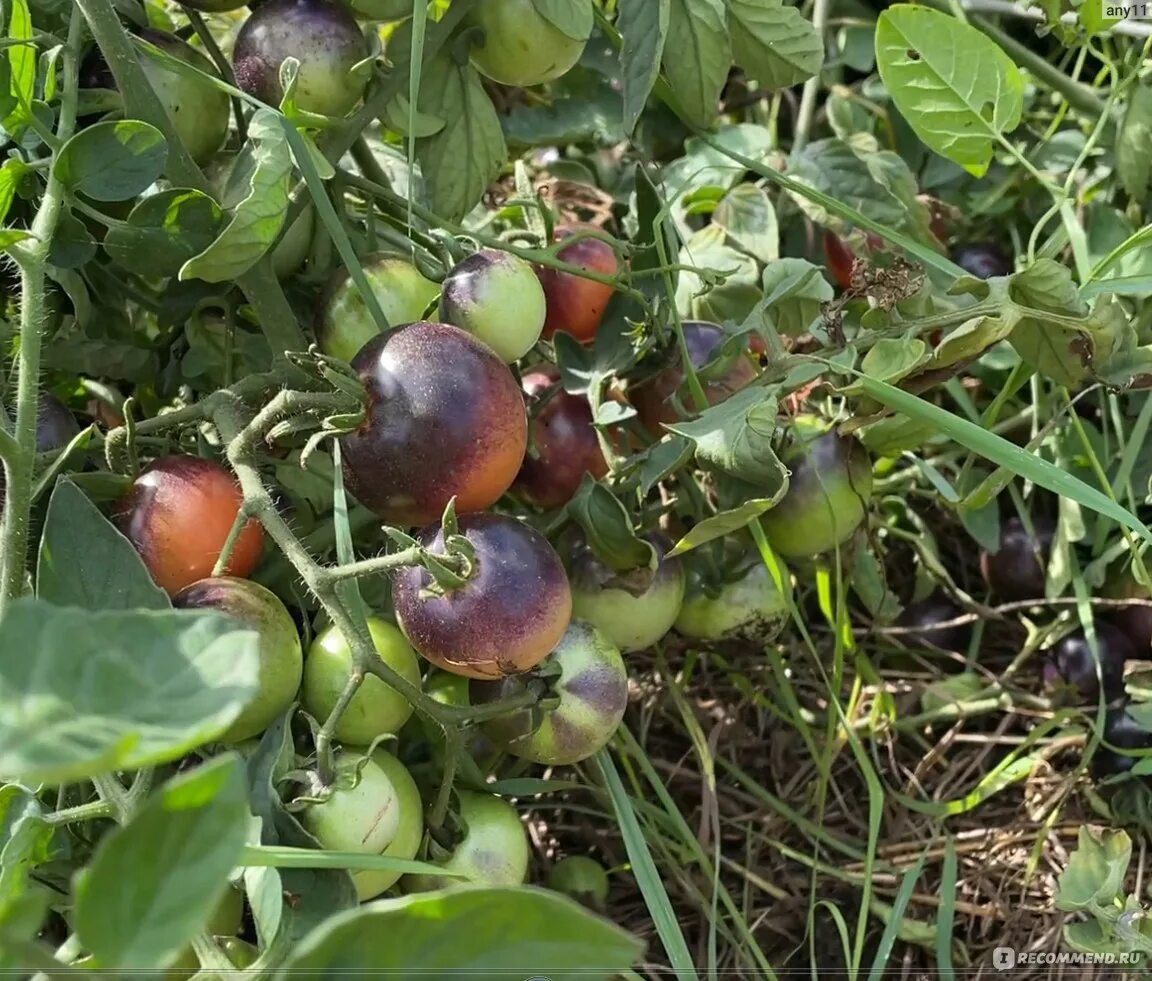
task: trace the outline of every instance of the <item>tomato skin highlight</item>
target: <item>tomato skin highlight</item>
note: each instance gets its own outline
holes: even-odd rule
[[[540,14],[531,0],[487,0],[478,5],[471,22],[483,30],[485,38],[471,49],[471,62],[481,74],[501,84],[519,87],[533,86],[559,78],[578,62],[591,32],[592,20],[588,17],[588,33],[582,38],[574,39],[563,33]]]
[[[215,461],[187,455],[172,455],[156,459],[142,470],[117,509],[116,520],[122,532],[131,540],[157,584],[171,594],[211,575],[244,500],[239,486],[229,471]],[[235,545],[225,575],[243,578],[249,576],[259,563],[263,546],[263,528],[254,518],[245,525]]]
[[[420,321],[369,342],[351,363],[368,389],[368,418],[359,431],[341,438],[344,476],[351,494],[387,523],[411,527],[436,522],[453,496],[460,515],[485,509],[495,503],[511,486],[523,461],[527,445],[527,416],[521,390],[510,370],[491,349],[455,326]]]
[[[375,675],[367,675],[336,725],[334,736],[339,742],[367,747],[377,736],[397,733],[412,714],[413,707],[404,696]],[[335,706],[354,667],[353,650],[337,627],[331,625],[316,636],[309,648],[304,664],[302,694],[302,704],[306,711],[322,723]],[[418,688],[421,683],[419,662],[410,644],[396,626],[382,619],[369,616],[368,626],[375,648],[381,659],[406,680]]]
[[[591,342],[598,331],[614,292],[613,286],[549,267],[538,266],[536,271],[547,298],[547,314],[542,336],[546,340],[553,338],[558,331],[566,332],[582,343]],[[621,268],[616,254],[606,242],[593,238],[584,238],[565,246],[556,254],[559,260],[591,272],[612,276],[619,275]],[[561,241],[581,230],[595,228],[590,225],[567,225],[556,228],[555,241]]]
[[[572,596],[562,562],[545,537],[520,520],[495,514],[463,515],[459,520],[459,533],[467,538],[475,550],[474,575],[462,586],[440,596],[420,594],[434,582],[429,572],[417,567],[401,568],[392,574],[393,603],[399,625],[418,653],[443,670],[470,678],[495,679],[535,668],[555,647],[566,631],[572,614]],[[444,552],[444,533],[438,524],[424,529],[419,536],[423,546],[440,555]]]
[[[259,633],[259,692],[220,738],[223,743],[240,742],[258,735],[291,705],[300,686],[303,670],[303,652],[294,621],[284,605],[275,594],[257,583],[232,577],[217,577],[201,580],[183,589],[172,598],[176,608],[216,609],[236,619]]]
[[[530,423],[530,449],[524,460],[513,488],[531,504],[541,508],[560,507],[572,499],[587,473],[599,480],[609,472],[593,423],[591,408],[586,398],[558,389],[532,417]],[[535,371],[523,376],[522,387],[529,398],[541,396],[559,378],[555,372]]]

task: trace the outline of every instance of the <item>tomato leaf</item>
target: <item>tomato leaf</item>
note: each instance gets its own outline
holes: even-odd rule
[[[161,176],[167,161],[168,150],[164,135],[152,125],[136,120],[122,120],[97,123],[82,130],[71,138],[60,150],[53,165],[54,176],[70,191],[83,194],[98,201],[121,201],[133,198],[145,190]]]
[[[225,282],[236,278],[252,268],[275,242],[286,219],[289,203],[292,156],[276,112],[269,109],[258,109],[249,123],[251,154],[251,169],[246,171],[248,193],[231,211],[231,220],[212,244],[184,264],[179,273],[180,280],[198,278],[210,282]]]
[[[716,539],[721,538],[740,530],[764,513],[772,508],[777,502],[777,498],[757,498],[749,500],[738,507],[712,515],[694,525],[674,546],[668,554],[668,558],[686,553]]]
[[[98,610],[169,609],[171,604],[166,593],[155,584],[135,548],[70,479],[60,479],[50,499],[39,551],[37,571],[37,594],[40,599],[56,605]]]
[[[619,927],[554,892],[532,887],[517,888],[456,885],[452,889],[369,903],[356,910],[334,916],[301,942],[276,975],[277,981],[359,971],[435,977],[509,974],[546,977],[551,981],[606,981],[628,970],[644,951],[642,943]]]
[[[183,611],[96,611],[59,607],[26,597],[12,604],[0,621],[0,777],[57,784],[123,769],[132,769],[175,759],[223,733],[258,689],[258,634],[237,628],[236,621],[219,614]]]
[[[623,39],[620,55],[620,68],[624,109],[624,125],[627,133],[632,133],[648,99],[659,72],[670,21],[671,0],[622,0],[619,8],[618,27]]]
[[[1055,906],[1062,911],[1090,910],[1111,905],[1122,888],[1131,859],[1132,843],[1128,834],[1122,830],[1106,829],[1102,830],[1081,826],[1076,849],[1069,856],[1065,870],[1058,875]]]
[[[1140,198],[1147,189],[1152,178],[1152,88],[1147,85],[1133,86],[1121,125],[1117,130],[1115,149],[1115,161],[1116,173],[1125,191],[1134,198]]]
[[[562,33],[575,40],[586,40],[591,35],[594,19],[591,4],[586,0],[532,0],[533,5],[539,15]]]
[[[11,101],[4,104],[3,128],[10,135],[19,137],[31,118],[33,100],[35,93],[37,54],[33,42],[33,26],[27,0],[9,0],[10,15],[7,36],[13,43],[7,49],[7,75],[5,88]]]
[[[780,335],[797,338],[813,330],[821,320],[823,304],[833,298],[834,292],[819,268],[805,260],[791,257],[784,257],[767,266],[762,277],[764,299],[748,318],[748,322],[762,330],[772,330]]]
[[[636,535],[628,512],[607,487],[585,474],[583,481],[567,507],[569,516],[582,528],[591,549],[606,566],[618,571],[625,571],[650,565],[656,559],[652,545]]]
[[[819,32],[795,7],[784,4],[782,0],[727,0],[735,61],[751,79],[768,89],[780,89],[805,81],[820,71],[824,56],[823,44]]]
[[[1022,119],[1024,78],[1009,56],[985,34],[953,17],[920,5],[896,4],[881,13],[876,26],[875,42],[878,71],[895,105],[924,144],[979,178],[988,171],[997,137],[1015,129]]]
[[[762,299],[758,265],[752,257],[726,244],[727,233],[719,225],[708,225],[692,236],[680,249],[678,263],[706,271],[705,276],[688,270],[680,271],[676,294],[677,308],[683,318],[721,323],[729,320],[742,323]],[[722,277],[722,282],[713,281]]]
[[[707,126],[718,114],[720,94],[727,80],[732,61],[726,11],[722,0],[671,0],[662,64],[665,75],[680,105],[694,124]]]
[[[143,277],[164,278],[177,275],[184,264],[210,247],[221,230],[224,214],[216,201],[201,192],[190,189],[169,189],[146,198],[131,211],[126,222],[116,224],[108,230],[103,245],[106,252],[122,266]]]
[[[224,754],[173,778],[151,796],[128,823],[102,838],[91,864],[77,878],[75,916],[77,935],[102,968],[152,969],[170,964],[193,936],[205,927],[211,914],[230,886],[228,875],[243,854],[249,817],[241,760],[234,754]]]
[[[29,170],[28,166],[17,158],[8,158],[0,169],[0,222],[3,222],[7,215],[15,195],[17,186],[20,181]]]
[[[745,183],[736,186],[720,201],[712,215],[712,222],[724,230],[735,245],[763,264],[774,263],[779,257],[779,234],[776,212],[766,192],[755,184]]]

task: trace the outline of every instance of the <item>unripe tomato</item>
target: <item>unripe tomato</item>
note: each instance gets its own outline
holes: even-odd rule
[[[560,699],[555,708],[522,710],[485,722],[483,729],[496,746],[521,759],[552,766],[573,764],[590,758],[611,740],[624,716],[628,698],[628,675],[620,652],[596,627],[580,621],[572,621],[560,642],[541,666],[559,668],[559,676],[550,676],[552,694]],[[522,678],[512,677],[496,682],[473,681],[470,687],[474,704],[497,701],[525,689]]]
[[[582,548],[573,559],[571,574],[574,617],[592,624],[623,652],[633,652],[650,647],[664,637],[673,626],[680,612],[686,590],[686,577],[680,558],[666,558],[667,543],[654,536],[652,541],[660,555],[655,573],[644,567],[620,575],[602,563],[590,548]]]
[[[675,623],[676,630],[685,637],[701,640],[716,641],[728,639],[744,639],[766,644],[777,638],[788,620],[791,579],[784,572],[788,595],[781,594],[769,569],[761,562],[756,562],[738,577],[723,584],[717,593],[708,591],[695,578],[691,576],[686,595]]]
[[[259,957],[259,950],[251,944],[237,937],[231,936],[218,941],[222,951],[236,969],[242,970],[252,966]]]
[[[397,733],[412,714],[413,709],[406,697],[372,674],[366,676],[338,722],[333,735],[339,742],[367,747],[377,736]],[[354,668],[354,659],[351,647],[338,628],[331,625],[316,636],[304,662],[302,703],[307,712],[323,724],[335,706]],[[417,687],[421,684],[419,662],[411,646],[397,627],[381,619],[369,618],[368,626],[376,650],[382,660],[407,681]]]
[[[491,350],[458,327],[420,321],[370,341],[351,362],[367,389],[369,404],[367,418],[358,431],[342,438],[344,476],[349,490],[363,504],[388,523],[410,527],[437,522],[454,496],[458,514],[484,510],[496,502],[513,483],[527,447],[527,417],[521,389],[507,366]]]
[[[372,761],[381,768],[394,787],[399,811],[399,826],[390,844],[383,850],[382,855],[399,859],[410,860],[415,858],[424,835],[423,806],[418,788],[411,774],[397,758],[383,749],[376,749],[372,755]],[[395,884],[401,878],[401,873],[370,870],[356,870],[353,875],[359,899],[364,901],[377,897]]]
[[[465,330],[489,346],[507,363],[515,362],[528,353],[540,338],[547,312],[544,291],[531,264],[509,253],[488,249],[473,253],[455,266],[444,281],[440,304],[440,316],[446,322]]]
[[[362,259],[363,270],[390,328],[396,328],[420,320],[440,291],[440,287],[423,276],[415,265],[399,254],[380,251]],[[319,347],[326,354],[350,363],[366,344],[381,334],[360,292],[345,269],[335,275],[320,307],[315,330]]]
[[[545,537],[522,521],[497,514],[474,514],[459,518],[459,530],[476,552],[471,575],[463,585],[439,595],[429,591],[434,582],[429,572],[419,567],[400,568],[392,574],[393,603],[400,626],[418,652],[444,670],[471,678],[492,679],[529,670],[543,660],[564,635],[572,612],[572,598],[563,564]],[[420,536],[421,543],[435,554],[445,554],[444,531],[439,525],[424,529]]]
[[[143,469],[117,508],[116,519],[121,531],[132,541],[156,583],[173,595],[192,583],[210,577],[244,501],[240,487],[229,471],[215,461],[193,456],[173,455],[159,458]],[[263,528],[254,518],[244,526],[233,549],[225,574],[242,578],[252,574],[259,562],[263,545]]]
[[[522,884],[526,880],[530,856],[529,843],[526,831],[514,807],[500,797],[472,791],[458,790],[459,813],[467,831],[446,860],[436,863],[446,870],[464,875],[470,882],[490,886],[513,886]],[[410,893],[448,888],[461,880],[421,875],[406,875],[400,883],[404,891]]]
[[[759,519],[772,549],[785,559],[807,557],[831,551],[848,540],[864,520],[873,482],[871,462],[862,444],[854,437],[828,432],[819,435],[798,431],[799,439],[783,452],[780,459],[791,471],[789,487],[782,499]]]
[[[529,502],[540,508],[560,507],[572,499],[587,473],[600,480],[608,471],[593,422],[591,408],[586,398],[557,389],[531,418],[529,448],[513,488]],[[555,372],[535,371],[522,377],[522,387],[529,396],[542,396],[558,377]]]
[[[400,829],[401,817],[399,795],[393,782],[379,765],[370,759],[366,761],[356,753],[341,751],[336,754],[335,778],[330,795],[322,801],[308,806],[302,813],[301,822],[325,849],[379,855],[392,843]]]
[[[352,72],[353,67],[370,56],[363,30],[343,3],[326,0],[267,0],[252,12],[237,34],[232,55],[235,77],[240,88],[273,107],[278,106],[283,96],[279,72],[284,59],[291,57],[299,61],[295,98],[298,109],[327,116],[343,116],[360,102],[368,80],[366,75]]]
[[[566,895],[584,905],[596,910],[602,910],[607,902],[609,891],[609,882],[607,872],[600,863],[586,856],[575,855],[566,857],[553,866],[548,875],[547,882],[548,888]]]
[[[536,270],[546,296],[547,312],[542,337],[550,340],[557,331],[564,331],[585,344],[592,341],[600,327],[614,291],[613,286],[549,267],[540,267]],[[610,276],[617,276],[621,271],[617,255],[605,241],[586,237],[566,246],[557,253],[557,258],[569,264],[578,266],[587,271]],[[555,239],[560,241],[589,226],[569,225],[556,228]]]
[[[291,615],[276,595],[258,583],[231,577],[216,577],[198,581],[173,596],[173,605],[178,608],[211,608],[226,614],[259,633],[259,691],[220,739],[226,743],[238,742],[254,737],[265,729],[291,705],[300,686],[303,664],[301,642]]]
[[[559,78],[572,68],[580,59],[592,29],[591,8],[581,0],[570,0],[574,7],[588,10],[587,28],[582,37],[572,38],[562,32],[541,15],[532,0],[485,0],[476,6],[471,22],[484,31],[483,40],[471,49],[472,64],[488,78],[505,85],[521,87],[533,86]]]

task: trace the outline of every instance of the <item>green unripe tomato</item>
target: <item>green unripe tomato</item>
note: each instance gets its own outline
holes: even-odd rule
[[[791,581],[785,569],[786,595],[781,593],[767,567],[761,562],[757,562],[735,580],[725,583],[718,593],[709,593],[696,581],[691,581],[674,628],[683,636],[699,640],[718,641],[726,639],[743,639],[769,643],[778,636],[788,619]]]
[[[550,870],[547,880],[548,888],[566,895],[588,907],[599,910],[604,908],[609,894],[609,879],[606,871],[600,863],[586,856],[570,856],[561,860]]]
[[[441,292],[439,285],[425,278],[414,265],[402,256],[392,253],[377,253],[362,259],[364,273],[388,323],[393,328],[422,320],[425,311]],[[350,363],[363,347],[380,332],[359,291],[346,271],[341,271],[334,279],[320,308],[315,329],[318,343],[323,353]]]
[[[405,697],[374,675],[369,675],[351,700],[336,726],[334,737],[342,743],[367,747],[377,736],[397,733],[412,714],[412,707]],[[302,705],[315,718],[323,722],[335,706],[353,670],[354,662],[351,647],[336,626],[330,626],[315,637],[305,660],[302,693]],[[384,620],[370,617],[368,625],[377,652],[385,663],[413,685],[419,687],[421,682],[417,655],[398,627]]]
[[[537,85],[559,78],[572,68],[580,59],[591,33],[593,22],[591,6],[583,0],[568,0],[580,23],[580,34],[574,38],[565,34],[540,14],[533,0],[485,0],[476,7],[471,21],[484,31],[483,41],[472,48],[471,59],[474,66],[488,78],[505,85],[521,87]]]
[[[865,518],[873,487],[872,465],[867,452],[855,437],[826,432],[816,435],[807,426],[796,429],[798,439],[781,454],[781,460],[791,471],[788,489],[782,499],[759,519],[771,547],[785,559],[808,557],[833,550],[850,539]]]
[[[170,116],[177,136],[197,163],[205,163],[220,149],[227,135],[231,108],[228,94],[210,83],[193,76],[181,74],[142,53],[139,59],[145,75]],[[141,37],[170,55],[208,75],[218,77],[218,72],[207,56],[175,36],[152,30],[143,30]]]
[[[444,281],[440,303],[440,320],[467,331],[490,347],[506,362],[512,363],[524,356],[539,340],[547,314],[546,297],[540,281],[531,265],[518,257],[502,251],[486,249],[474,253],[455,266]]]
[[[244,895],[242,890],[231,884],[210,917],[205,928],[208,933],[217,936],[230,936],[235,934],[239,931],[242,924],[244,905]]]
[[[372,759],[392,782],[396,795],[399,813],[399,825],[391,842],[381,854],[390,857],[407,860],[415,859],[424,835],[423,805],[417,785],[407,768],[393,755],[382,749],[376,749],[372,755]],[[377,897],[390,888],[400,879],[402,873],[371,870],[359,870],[352,873],[359,899],[365,901]]]
[[[176,608],[216,609],[259,633],[259,691],[220,739],[226,743],[239,742],[254,737],[265,729],[292,704],[300,685],[303,667],[302,647],[293,619],[279,598],[268,589],[250,580],[221,576],[200,580],[183,589],[172,598]]]
[[[393,782],[377,763],[346,751],[337,753],[335,781],[330,794],[323,802],[310,805],[302,814],[302,824],[326,850],[371,854],[381,854],[394,840],[400,828],[401,809],[399,795]]]
[[[219,945],[222,951],[232,964],[238,969],[243,970],[255,963],[259,956],[259,951],[255,946],[237,937],[227,937],[219,941]]]
[[[461,874],[471,882],[492,886],[512,886],[521,884],[526,880],[530,856],[529,840],[525,829],[514,807],[502,798],[480,792],[457,790],[460,816],[466,828],[464,835],[448,858],[438,863],[444,869]],[[402,888],[409,893],[447,888],[459,880],[421,875],[406,875],[402,881]]]

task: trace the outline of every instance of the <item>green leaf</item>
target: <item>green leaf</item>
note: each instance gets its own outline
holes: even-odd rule
[[[0,788],[0,924],[17,910],[18,904],[27,898],[31,888],[29,873],[37,867],[49,861],[52,856],[51,842],[55,828],[44,820],[43,808],[33,793],[20,786],[13,784]]]
[[[212,244],[184,264],[178,275],[181,280],[198,278],[210,282],[232,281],[253,267],[275,242],[286,219],[289,203],[292,156],[277,114],[271,109],[261,108],[253,116],[248,128],[251,151],[251,166],[241,171],[247,179],[248,193],[231,211],[230,221]]]
[[[606,981],[628,970],[642,954],[643,945],[628,933],[555,892],[531,887],[503,888],[469,886],[375,902],[331,918],[297,946],[276,975],[277,981],[300,981],[330,977],[349,971],[431,978],[499,976],[547,977],[550,981]]]
[[[1152,180],[1152,86],[1145,84],[1133,86],[1122,121],[1116,132],[1115,157],[1116,173],[1124,190],[1133,198],[1141,198]]]
[[[420,112],[445,120],[445,126],[433,136],[417,140],[415,151],[424,179],[431,208],[439,216],[454,221],[462,219],[478,202],[506,159],[506,146],[499,118],[483,87],[479,74],[470,64],[459,65],[448,52],[439,55],[424,75],[419,104]]]
[[[984,316],[966,321],[943,337],[934,352],[931,367],[945,367],[971,361],[978,357],[989,348],[1010,336],[1015,325],[1016,319]]]
[[[834,298],[834,292],[819,268],[806,260],[789,257],[784,257],[768,265],[765,269],[762,279],[764,298],[749,318],[752,323],[761,322],[764,328],[776,331],[780,335],[796,338],[811,331],[822,320],[822,305]]]
[[[132,769],[175,759],[223,733],[258,690],[258,635],[223,615],[188,611],[95,611],[58,607],[27,597],[12,604],[0,622],[0,777],[56,784],[122,769]]]
[[[85,224],[73,215],[70,210],[64,209],[52,237],[49,249],[48,262],[60,269],[77,269],[85,265],[95,256],[97,249],[95,240]]]
[[[1013,131],[1022,119],[1024,78],[1009,56],[985,34],[955,18],[923,6],[897,3],[883,12],[878,19],[875,38],[878,71],[894,103],[923,144],[980,178],[988,171],[997,136]]]
[[[695,441],[697,461],[707,469],[723,472],[768,491],[767,498],[777,501],[787,487],[787,470],[777,457],[772,444],[776,431],[777,401],[773,390],[759,386],[749,386],[706,410],[695,420],[666,425],[670,430]]]
[[[884,338],[877,342],[864,356],[859,369],[870,377],[891,383],[895,383],[911,374],[928,362],[932,358],[927,345],[922,339],[912,336],[905,336],[897,338]],[[851,391],[854,386],[849,386],[845,391]]]
[[[165,278],[175,276],[186,262],[208,249],[217,238],[223,222],[223,211],[211,197],[193,189],[169,189],[146,198],[131,211],[126,222],[116,224],[107,232],[103,245],[106,252],[122,266],[145,278]]]
[[[788,87],[807,80],[820,71],[824,56],[823,44],[819,32],[795,7],[784,4],[782,0],[727,0],[735,60],[751,80],[758,81],[761,87],[772,90]]]
[[[135,548],[72,481],[61,478],[57,483],[50,499],[39,551],[37,573],[37,597],[58,606],[79,607],[92,610],[166,609],[171,607],[167,594],[155,584]]]
[[[539,15],[568,37],[580,41],[587,40],[591,34],[594,21],[592,7],[588,0],[532,0],[532,4]]]
[[[167,966],[205,924],[231,884],[227,878],[244,851],[249,815],[241,758],[231,753],[213,759],[190,771],[177,775],[152,795],[130,821],[101,840],[90,866],[78,878],[75,890],[75,923],[78,936],[101,968],[132,970]]]
[[[20,230],[12,229],[0,229],[0,250],[5,250],[15,244],[25,241],[34,237],[31,233]]]
[[[1068,858],[1068,864],[1057,880],[1056,908],[1066,911],[1090,910],[1098,906],[1107,906],[1116,899],[1124,883],[1132,853],[1132,842],[1125,830],[1093,829],[1087,826],[1080,826],[1077,847]]]
[[[31,108],[35,93],[37,54],[33,41],[33,24],[26,0],[9,0],[10,16],[7,38],[15,42],[7,47],[7,77],[0,80],[6,82],[6,90],[14,105],[5,114],[2,125],[8,133],[18,137],[31,118]]]
[[[650,544],[636,535],[628,512],[616,497],[604,486],[586,474],[581,486],[567,506],[568,515],[583,529],[589,545],[604,564],[618,571],[625,571],[649,565],[654,558],[654,551]]]
[[[643,110],[659,73],[670,22],[671,0],[621,0],[617,26],[623,38],[620,54],[620,70],[624,109],[624,124],[627,134],[632,133]]]
[[[696,125],[705,126],[711,123],[718,113],[720,96],[733,61],[724,0],[671,0],[667,32],[662,61],[664,73],[678,101],[690,120]]]
[[[745,527],[775,505],[783,492],[783,485],[781,494],[774,498],[757,498],[749,500],[738,507],[712,515],[694,525],[674,546],[668,553],[668,558],[684,554],[709,542],[729,535]]]
[[[80,131],[61,148],[53,166],[54,176],[73,193],[81,193],[97,201],[119,201],[131,199],[145,190],[162,175],[167,159],[167,145],[163,134],[153,126],[137,120],[122,120],[113,122],[99,122]]]
[[[16,189],[20,181],[29,170],[28,166],[17,158],[8,158],[0,169],[0,224],[5,220],[15,195]]]
[[[723,282],[709,283],[696,272],[681,269],[676,292],[677,308],[683,318],[723,323],[729,320],[741,323],[761,300],[758,265],[752,257],[727,245],[725,230],[717,225],[708,225],[695,234],[680,250],[678,263],[704,270],[708,276],[723,276]]]
[[[736,186],[720,201],[712,215],[712,223],[723,229],[737,246],[764,264],[774,263],[779,257],[779,232],[775,210],[766,192],[755,184],[745,183]]]

